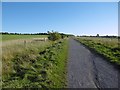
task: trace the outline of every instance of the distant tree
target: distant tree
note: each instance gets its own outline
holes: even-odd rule
[[[95,35],[98,37],[99,37],[99,34]]]
[[[47,34],[50,34],[50,31],[47,31]]]
[[[67,35],[63,33],[60,33],[62,39],[64,39]]]
[[[6,32],[2,32],[2,34],[6,34],[6,35],[10,33]]]

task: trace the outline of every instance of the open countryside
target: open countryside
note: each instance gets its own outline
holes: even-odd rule
[[[120,40],[120,36],[116,33],[118,28],[116,22],[118,18],[116,17],[117,13],[117,7],[118,3],[116,2],[107,3],[101,2],[96,3],[92,2],[91,3],[75,2],[77,3],[61,2],[62,3],[47,2],[41,3],[43,2],[14,2],[10,3],[8,2],[4,3],[2,3],[3,9],[3,30],[0,34],[1,38],[0,43],[1,52],[0,57],[2,58],[0,61],[1,66],[0,72],[1,88],[6,89],[18,89],[16,88],[25,89],[45,89],[62,88],[95,89],[99,90],[100,89],[119,89],[120,87]]]
[[[28,39],[22,38],[20,43],[18,38],[19,37],[24,35],[14,35],[14,37],[16,36],[16,38],[9,40],[11,39],[2,42],[2,79],[3,83],[2,84],[3,88],[26,88],[24,87],[31,88],[33,87],[38,88],[63,88],[67,87],[72,88],[104,88],[117,88],[118,86],[118,75],[119,71],[118,68],[120,65],[120,54],[118,44],[118,38],[114,37],[105,38],[101,37],[76,37],[72,35],[64,35],[64,38],[59,39],[54,41],[49,40],[49,34],[44,36],[38,35],[39,36],[33,35],[34,36],[28,35],[27,36],[31,37]],[[13,41],[15,42],[10,44],[5,45],[4,43],[5,43]],[[48,38],[45,41],[44,38]],[[6,37],[8,37],[8,35],[7,34]],[[9,37],[13,36],[9,35]],[[92,43],[93,45],[90,44]],[[105,49],[100,49],[103,48]]]

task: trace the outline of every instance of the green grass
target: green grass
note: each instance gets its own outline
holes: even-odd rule
[[[104,56],[111,62],[115,64],[120,65],[120,47],[118,45],[118,39],[116,38],[104,38],[90,37],[80,37],[76,39],[81,42],[83,44],[93,49],[99,53],[100,54]]]
[[[27,55],[25,54],[29,55],[30,58],[34,58],[37,57],[38,53],[46,48],[46,47],[50,46],[52,42],[47,41],[45,42],[39,41],[35,41],[33,42],[29,42],[25,44],[21,43],[18,44],[6,45],[2,47],[2,57],[1,55],[2,59],[2,74],[3,78],[2,76],[3,79],[10,76],[8,75],[11,73],[12,73],[13,69],[12,65],[13,66],[12,60],[15,58],[16,55],[22,55],[20,54]]]
[[[55,58],[54,56],[55,60],[57,60],[56,64],[53,64],[55,65],[51,68],[53,69],[51,73],[50,77],[53,83],[54,84],[50,86],[53,88],[65,88],[67,84],[66,79],[66,65],[67,61],[68,49],[68,41],[67,40],[61,43],[61,46],[58,46],[58,49],[55,50],[52,52],[56,53]]]
[[[7,59],[3,61],[5,62],[3,66],[7,66],[6,63],[7,61],[7,64],[10,64],[11,72],[9,72],[7,76],[3,78],[3,82],[2,84],[3,88],[31,88],[35,87],[38,88],[62,88],[66,86],[66,67],[68,43],[67,40],[60,40],[62,41],[55,42],[51,44],[51,43],[46,44],[46,45],[41,44],[39,45],[36,41],[36,44],[32,44],[31,46],[24,48],[24,50],[20,51],[17,53],[16,52],[12,55],[14,56],[8,60]],[[3,76],[7,75],[5,74],[5,72]]]
[[[1,35],[2,37],[2,39],[0,40],[5,41],[11,40],[22,39],[27,39],[36,38],[47,37],[47,35]]]

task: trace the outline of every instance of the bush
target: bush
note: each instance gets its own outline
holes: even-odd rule
[[[49,33],[48,39],[54,41],[58,40],[62,37],[61,36],[58,32],[52,32],[54,31],[50,32]]]

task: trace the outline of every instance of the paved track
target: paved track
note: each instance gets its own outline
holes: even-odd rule
[[[95,54],[94,54],[78,42],[74,40],[71,38],[69,41],[69,50],[68,67],[68,88],[118,88],[118,73],[119,73],[118,69],[114,68],[114,66],[110,64],[105,60],[101,57]]]

